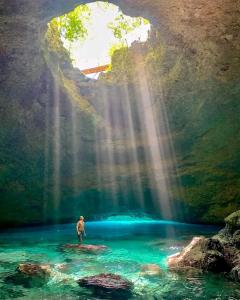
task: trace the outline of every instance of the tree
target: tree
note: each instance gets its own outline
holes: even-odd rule
[[[128,45],[126,37],[127,34],[133,31],[142,25],[150,23],[147,20],[141,17],[131,18],[133,17],[126,16],[122,14],[124,13],[120,13],[114,20],[114,21],[109,23],[108,27],[112,30],[115,37],[121,41],[121,43],[125,44],[125,46],[129,46]]]
[[[85,26],[85,22],[89,21],[91,15],[91,11],[89,7],[86,5],[81,5],[76,8],[71,12],[60,17],[56,18],[60,35],[70,42],[73,42],[78,39],[82,39],[86,38],[87,34],[87,30]]]

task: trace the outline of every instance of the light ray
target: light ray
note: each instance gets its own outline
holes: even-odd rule
[[[59,208],[60,198],[61,194],[60,189],[61,188],[60,183],[61,176],[60,175],[61,153],[61,137],[60,128],[61,124],[60,119],[60,92],[58,82],[57,84],[56,79],[54,83],[53,97],[54,97],[53,101],[54,105],[53,110],[53,118],[54,116],[53,123],[54,130],[53,135],[54,133],[53,140],[53,194],[54,208],[56,221],[58,221],[59,215]]]
[[[146,149],[151,166],[151,185],[153,190],[156,190],[159,203],[163,217],[167,219],[171,219],[172,215],[170,201],[169,188],[168,190],[166,177],[167,177],[165,165],[165,160],[164,153],[162,145],[164,142],[161,135],[158,136],[157,122],[154,109],[152,103],[152,97],[148,82],[148,79],[146,75],[146,70],[143,64],[138,62],[136,65],[136,74],[138,82],[139,94],[139,99],[141,106],[144,134],[146,137],[146,143],[147,141]]]

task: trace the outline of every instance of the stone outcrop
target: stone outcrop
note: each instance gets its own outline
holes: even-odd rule
[[[82,278],[78,280],[78,284],[83,287],[89,288],[89,289],[93,290],[94,294],[99,295],[107,295],[112,297],[112,299],[126,299],[131,296],[132,293],[133,283],[130,281],[121,277],[121,276],[109,273],[110,274],[101,274]]]
[[[217,234],[211,238],[195,237],[188,246],[184,248],[182,252],[176,254],[168,257],[168,265],[170,270],[178,272],[181,272],[190,268],[219,273],[224,273],[227,277],[237,281],[240,281],[240,252],[239,241],[237,237],[240,226],[239,219],[240,221],[240,210],[230,215],[225,219],[226,227]]]
[[[73,68],[67,53],[64,49],[54,28],[48,29],[47,24],[52,18],[70,11],[83,1],[47,0],[38,1],[26,0],[11,1],[0,0],[0,62],[1,66],[0,81],[0,196],[0,227],[20,225],[74,221],[80,211],[90,218],[94,216],[97,207],[98,213],[115,212],[131,209],[139,209],[139,202],[134,189],[137,185],[136,179],[139,175],[144,197],[148,200],[144,203],[147,214],[155,211],[153,191],[148,173],[152,172],[144,157],[144,139],[139,138],[138,132],[142,120],[135,120],[135,132],[138,144],[136,150],[141,167],[136,172],[128,160],[131,146],[124,132],[124,123],[114,129],[114,156],[118,163],[115,169],[117,182],[115,187],[109,175],[109,165],[103,158],[99,165],[102,176],[100,189],[96,165],[97,156],[95,150],[98,144],[102,145],[104,154],[106,143],[101,132],[106,124],[104,117],[105,102],[98,95],[101,90],[107,91],[112,95],[117,91],[118,97],[109,96],[109,111],[115,105],[121,112],[125,105],[123,91],[127,84],[134,117],[138,106],[134,87],[136,74],[128,55],[117,53],[113,59],[113,70],[97,83],[86,78]],[[171,201],[176,209],[172,217],[181,220],[195,222],[216,223],[221,222],[225,214],[239,209],[240,190],[239,185],[240,160],[239,119],[240,110],[239,97],[239,23],[240,3],[236,0],[201,0],[197,1],[181,0],[158,1],[148,0],[113,0],[126,13],[133,16],[140,15],[149,19],[153,25],[152,35],[144,47],[141,58],[145,72],[149,73],[153,96],[154,110],[161,123],[160,107],[164,103],[176,159],[176,168],[167,165],[170,157],[166,157],[166,167],[170,169],[170,178],[173,193]],[[113,203],[110,189],[114,190],[117,206]],[[55,118],[57,102],[60,108],[58,118]],[[79,141],[78,147],[73,150],[73,140]],[[127,66],[128,72],[121,72],[121,66]],[[60,167],[56,161],[59,155],[61,159]],[[81,128],[73,133],[72,127]],[[126,198],[131,199],[131,203],[125,203]],[[162,217],[160,210],[155,215]],[[157,86],[161,81],[161,91]],[[88,205],[84,205],[87,198]]]

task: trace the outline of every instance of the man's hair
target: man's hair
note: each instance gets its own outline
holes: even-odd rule
[[[82,217],[81,215],[79,219],[84,219],[83,215]]]

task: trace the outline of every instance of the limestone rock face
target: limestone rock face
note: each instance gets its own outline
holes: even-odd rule
[[[11,1],[0,0],[0,63],[1,67],[0,82],[0,226],[17,226],[25,224],[35,224],[74,221],[80,211],[90,219],[98,209],[98,213],[114,212],[139,209],[139,202],[134,189],[140,182],[145,200],[145,209],[147,213],[155,212],[152,184],[148,174],[152,171],[144,156],[144,138],[140,130],[142,121],[135,117],[138,106],[136,75],[136,66],[130,57],[139,57],[139,47],[132,47],[128,56],[114,55],[112,72],[103,76],[97,83],[88,79],[73,67],[54,29],[47,30],[47,24],[52,18],[70,11],[83,1],[47,0],[38,1],[26,0]],[[223,218],[239,208],[240,190],[239,186],[240,163],[239,151],[240,111],[239,95],[240,91],[238,80],[240,73],[239,19],[240,3],[235,0],[201,0],[197,1],[181,0],[158,1],[150,0],[113,0],[127,15],[147,17],[152,23],[153,29],[150,39],[142,48],[140,59],[151,83],[154,109],[160,125],[162,121],[161,108],[164,104],[169,130],[170,142],[174,149],[176,166],[167,163],[171,160],[166,156],[166,166],[169,170],[172,193],[171,203],[176,207],[173,218],[186,221],[212,223],[222,222]],[[124,130],[124,124],[117,122],[110,124],[114,134],[113,155],[117,162],[116,172],[117,186],[113,184],[109,175],[110,167],[104,156],[100,159],[96,152],[97,146],[102,145],[105,154],[107,144],[102,131],[105,127],[104,110],[107,104],[109,112],[116,106],[126,117],[126,105],[123,95],[127,85],[135,125],[134,129],[137,139],[137,154],[140,164],[139,171],[131,167],[131,146]],[[96,165],[97,159],[102,176],[100,189]],[[110,95],[107,102],[98,95],[104,90]],[[114,190],[117,206],[113,203],[110,189]],[[156,216],[163,217],[161,209]],[[121,73],[121,66],[126,66],[125,71]],[[132,199],[126,204],[125,198]],[[117,90],[117,97],[112,97]]]

